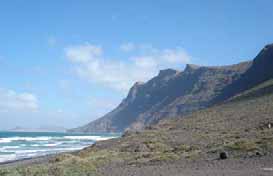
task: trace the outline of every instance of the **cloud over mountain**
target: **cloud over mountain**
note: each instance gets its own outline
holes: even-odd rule
[[[128,58],[118,59],[109,58],[105,57],[104,50],[101,46],[94,45],[86,43],[88,44],[76,45],[65,48],[65,54],[68,59],[75,67],[77,74],[82,77],[90,81],[109,88],[120,91],[128,91],[131,86],[137,81],[146,81],[156,75],[160,69],[169,68],[181,68],[184,64],[189,63],[191,58],[187,52],[182,48],[177,47],[173,49],[159,49],[152,47],[138,47],[134,44],[134,49],[139,51],[131,54]],[[145,52],[141,51],[145,50]]]

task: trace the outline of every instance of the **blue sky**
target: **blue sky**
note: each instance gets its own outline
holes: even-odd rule
[[[160,69],[169,68],[183,69],[186,63],[192,63],[202,65],[224,65],[236,63],[254,58],[261,48],[266,44],[273,42],[273,10],[273,1],[269,0],[210,0],[206,1],[200,0],[187,1],[179,0],[140,0],[136,1],[120,0],[111,1],[101,0],[80,0],[76,1],[68,0],[49,1],[35,0],[11,0],[0,2],[0,121],[0,129],[5,129],[20,126],[36,127],[46,125],[54,125],[68,127],[74,127],[86,123],[99,117],[113,108],[125,97],[130,86],[136,81],[145,81],[157,74]]]

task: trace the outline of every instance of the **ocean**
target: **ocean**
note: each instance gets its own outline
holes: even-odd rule
[[[54,154],[63,152],[74,151],[82,149],[93,144],[97,141],[106,140],[108,139],[120,137],[120,134],[84,134],[66,133],[44,132],[0,132],[0,163],[10,161],[29,158],[51,154]]]

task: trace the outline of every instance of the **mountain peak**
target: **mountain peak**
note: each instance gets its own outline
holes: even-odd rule
[[[273,44],[269,44],[267,45],[266,45],[254,60],[254,64],[258,65],[259,64],[263,67],[268,67],[268,69],[272,69],[272,65],[273,65],[272,61],[273,55]],[[263,69],[262,67],[261,69]]]
[[[225,94],[220,95],[217,99],[227,99],[227,97],[231,97],[241,92],[254,87],[255,86],[263,82],[273,78],[273,69],[272,71],[273,65],[273,44],[269,44],[264,47],[254,59],[254,60],[250,65],[249,63],[249,68],[245,73],[241,75],[239,79],[225,88],[224,93]]]
[[[272,49],[273,49],[273,43],[266,45],[263,49],[263,50]]]
[[[137,81],[139,82],[135,82],[133,86],[133,87],[137,87],[143,85],[144,83],[145,82]]]
[[[270,54],[271,55],[273,51],[273,44],[269,44],[265,46],[258,55],[257,58],[261,59],[259,58],[263,56],[263,55],[267,55]],[[256,58],[255,60],[257,60]]]
[[[200,68],[201,66],[193,64],[187,64],[184,71],[193,71]]]
[[[163,69],[165,70],[160,70],[159,75],[157,76],[161,77],[172,76],[177,74],[178,72],[179,74],[179,71],[174,69]]]

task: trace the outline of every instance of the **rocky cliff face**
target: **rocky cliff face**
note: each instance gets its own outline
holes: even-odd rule
[[[227,99],[243,91],[251,88],[256,85],[261,83],[269,79],[273,78],[273,44],[269,44],[271,45],[266,45],[255,58],[252,65],[239,79],[235,81],[231,84],[226,87],[225,88],[221,94],[214,100],[214,102],[218,102],[224,99]]]
[[[169,69],[160,71],[159,75],[145,83],[136,83],[130,90],[128,95],[116,109],[99,119],[79,128],[70,130],[74,132],[121,132],[127,129],[140,130],[149,125],[157,123],[159,120],[167,118],[173,118],[187,114],[200,109],[205,108],[225,100],[244,90],[248,89],[255,85],[273,77],[273,45],[267,45],[258,55],[253,62],[244,62],[236,65],[217,67],[206,67],[194,65],[187,65],[184,71],[180,72],[175,70]]]
[[[210,106],[213,99],[219,95],[226,86],[232,83],[239,78],[241,74],[247,70],[251,64],[251,62],[246,62],[235,65],[219,67],[204,67],[193,65],[187,65],[184,71],[177,74],[173,77],[165,82],[160,79],[146,83],[145,86],[147,90],[154,85],[158,85],[154,89],[144,92],[151,97],[158,97],[153,100],[145,100],[150,102],[147,107],[147,109],[138,116],[133,124],[128,127],[131,129],[139,130],[145,128],[145,126],[157,123],[160,120],[164,118],[175,118],[192,112]]]

